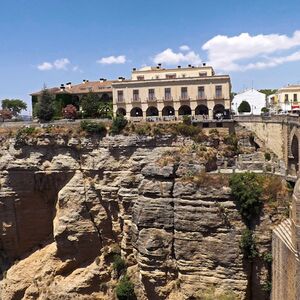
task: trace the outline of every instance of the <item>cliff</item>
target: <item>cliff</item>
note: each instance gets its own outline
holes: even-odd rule
[[[221,141],[212,136],[203,143],[196,144],[190,139],[170,137],[141,137],[136,135],[99,138],[86,136],[69,137],[65,135],[45,133],[19,138],[7,137],[1,141],[0,174],[0,219],[1,223],[0,236],[2,278],[0,287],[1,299],[115,299],[115,287],[117,283],[117,275],[113,267],[113,256],[120,251],[128,267],[127,272],[133,283],[137,299],[199,299],[202,292],[209,289],[217,294],[230,293],[237,299],[264,299],[265,295],[262,286],[267,277],[268,269],[261,262],[255,262],[255,272],[251,271],[240,250],[241,233],[245,226],[231,197],[227,175],[203,173],[215,169],[218,161],[228,154],[228,147]],[[280,219],[279,211],[275,208],[264,212],[255,232],[262,253],[270,250],[272,226]]]

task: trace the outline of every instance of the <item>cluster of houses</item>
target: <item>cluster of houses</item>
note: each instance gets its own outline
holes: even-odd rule
[[[177,120],[186,115],[196,120],[217,119],[229,119],[232,114],[253,114],[258,115],[267,110],[274,112],[299,110],[300,85],[293,85],[280,89],[274,94],[269,96],[254,89],[247,90],[233,97],[231,91],[231,83],[229,75],[217,75],[212,67],[203,63],[202,67],[191,65],[169,69],[163,68],[160,63],[154,67],[145,67],[138,70],[133,68],[130,80],[123,77],[109,81],[103,78],[96,81],[83,80],[80,84],[73,85],[69,82],[60,86],[48,89],[55,102],[64,99],[64,103],[72,104],[80,109],[80,98],[89,93],[97,94],[99,101],[112,102],[114,115],[120,114],[133,121],[147,120],[151,121],[162,120]],[[41,95],[42,91],[31,94],[33,110]],[[245,106],[245,101],[247,109],[241,110],[241,104]]]

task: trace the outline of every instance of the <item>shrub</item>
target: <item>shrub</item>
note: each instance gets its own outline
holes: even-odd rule
[[[194,137],[201,133],[201,128],[195,126],[189,125],[188,125],[181,123],[182,124],[177,124],[175,128],[177,133],[183,136],[190,137]]]
[[[133,283],[130,280],[127,276],[124,276],[119,282],[117,286],[116,287],[116,294],[119,300],[130,300],[135,298],[134,287]]]
[[[75,119],[77,116],[77,109],[74,105],[70,104],[68,105],[64,108],[62,112],[64,117],[64,118],[69,119]]]
[[[137,125],[135,128],[135,133],[139,135],[150,135],[151,133],[151,126],[148,124],[144,124],[146,125]]]
[[[187,125],[191,125],[191,117],[186,115],[184,115],[182,120],[183,122],[183,124]]]
[[[260,214],[262,207],[263,202],[261,201],[262,189],[262,178],[258,175],[254,173],[246,172],[248,173],[237,174],[233,174],[229,180],[229,184],[231,189],[231,193],[237,205],[237,207],[244,221],[249,225],[249,223],[252,219]]]
[[[80,102],[84,118],[85,117],[97,117],[98,115],[98,109],[100,104],[100,100],[97,94],[95,94],[91,92],[89,92],[89,93],[83,96]]]
[[[119,254],[118,254],[114,256],[113,267],[113,268],[116,272],[118,277],[120,277],[120,276],[125,269],[126,268],[126,264],[124,260],[123,260]]]
[[[106,135],[107,131],[105,124],[101,123],[94,122],[90,121],[81,121],[80,128],[81,126],[81,129],[89,133],[94,134]]]
[[[265,160],[270,161],[271,159],[271,154],[267,152],[264,154]]]
[[[25,128],[21,128],[17,131],[16,136],[16,140],[19,141],[20,141],[28,136],[31,136],[36,130],[36,128],[34,127],[23,127]]]
[[[125,128],[127,124],[127,120],[125,119],[123,115],[117,115],[113,120],[111,129],[111,133],[114,134],[118,134]]]
[[[262,285],[262,290],[267,293],[270,293],[272,289],[272,284],[271,282],[267,280],[268,281],[265,281]]]
[[[243,252],[244,258],[251,260],[257,256],[256,244],[254,239],[252,231],[248,229],[245,229],[242,233],[240,244],[240,247]]]
[[[2,120],[3,123],[5,121],[3,120],[11,119],[12,117],[12,112],[7,109],[3,109],[1,110],[0,111],[0,117]]]
[[[271,264],[273,259],[272,257],[272,253],[270,252],[265,252],[264,254],[263,252],[262,258],[265,263],[270,264]]]
[[[238,112],[241,113],[247,112],[251,112],[251,108],[249,103],[246,101],[242,101],[238,108]]]

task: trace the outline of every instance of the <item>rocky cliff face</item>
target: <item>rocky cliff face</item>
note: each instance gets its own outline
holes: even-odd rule
[[[37,137],[20,140],[9,139],[2,141],[0,163],[0,225],[0,240],[2,268],[1,299],[115,299],[116,275],[112,267],[112,255],[120,246],[122,256],[127,260],[129,277],[134,282],[137,299],[200,299],[201,290],[212,288],[217,292],[232,291],[238,299],[244,299],[252,292],[252,299],[263,299],[262,284],[266,276],[266,267],[257,264],[255,277],[250,271],[239,248],[241,232],[245,227],[232,200],[225,175],[200,173],[205,169],[209,169],[213,164],[208,152],[206,159],[200,159],[196,154],[199,149],[192,141],[167,137],[157,139],[134,136],[107,137],[101,140],[86,137],[72,138],[58,135],[44,134]],[[272,224],[277,217],[274,213],[262,216],[262,222],[257,228],[257,237],[264,251],[269,249]],[[192,174],[203,174],[194,180]]]

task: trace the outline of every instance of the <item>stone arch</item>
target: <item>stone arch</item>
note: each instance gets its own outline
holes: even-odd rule
[[[125,108],[119,107],[116,112],[116,115],[121,115],[126,116],[126,112]]]
[[[223,104],[216,104],[213,109],[213,118],[215,119],[217,114],[221,114],[224,115],[225,108]]]
[[[198,105],[195,110],[195,115],[208,115],[209,113],[208,107],[206,105],[200,104],[202,105]]]
[[[153,106],[151,106],[147,108],[146,112],[146,116],[158,116],[159,114],[159,113],[157,108]]]
[[[178,113],[180,115],[191,115],[191,108],[187,105],[183,105],[179,108]]]
[[[141,117],[143,116],[143,112],[141,108],[137,107],[133,107],[135,108],[132,108],[130,113],[131,117]]]
[[[165,106],[162,111],[162,115],[165,116],[173,116],[175,115],[175,111],[173,107],[171,106]]]

